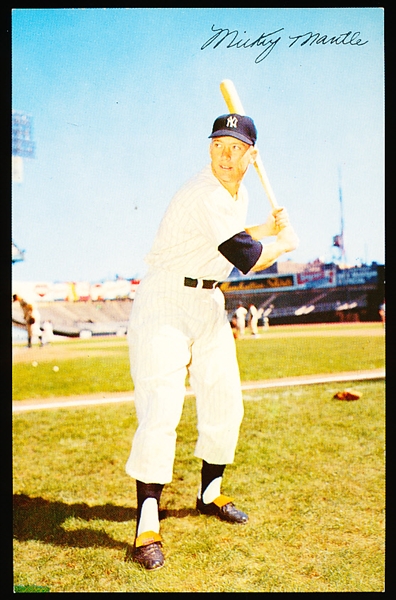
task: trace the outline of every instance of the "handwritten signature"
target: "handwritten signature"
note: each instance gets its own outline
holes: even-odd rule
[[[212,24],[211,31],[215,33],[200,47],[202,51],[213,44],[213,50],[225,41],[225,48],[245,48],[262,47],[263,49],[254,60],[256,64],[262,62],[272,51],[281,40],[282,36],[277,34],[285,30],[283,27],[267,33],[262,33],[256,38],[252,40],[251,38],[244,39],[243,35],[240,35],[238,30],[231,30],[227,28],[216,28]],[[296,43],[302,46],[307,45],[312,46],[313,44],[320,45],[332,44],[341,45],[362,46],[368,43],[368,40],[363,41],[360,37],[360,32],[356,32],[348,31],[347,33],[343,33],[329,37],[328,35],[323,35],[319,33],[308,32],[293,36],[288,36],[290,41],[288,48],[293,47]],[[246,34],[245,30],[242,34]]]

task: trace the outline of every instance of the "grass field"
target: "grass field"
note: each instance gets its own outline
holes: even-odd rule
[[[246,526],[234,526],[195,513],[195,498],[199,481],[200,463],[193,455],[196,437],[195,399],[187,397],[179,429],[173,482],[164,488],[162,499],[163,518],[161,526],[166,562],[164,569],[149,574],[135,564],[123,562],[127,547],[133,543],[136,509],[134,482],[123,471],[136,423],[133,403],[34,411],[13,416],[14,536],[14,584],[17,591],[96,592],[383,592],[385,585],[385,422],[384,381],[351,381],[347,384],[363,393],[357,402],[342,402],[332,399],[343,384],[306,385],[244,392],[245,412],[235,463],[225,470],[223,492],[235,496],[237,504],[251,516]],[[384,334],[380,325],[345,326],[275,328],[257,340],[248,338],[236,341],[243,380],[384,367]],[[26,350],[19,346],[14,354],[13,377],[14,400],[95,393],[107,385],[109,391],[131,391],[126,341],[111,339],[58,342],[49,348]]]
[[[256,340],[250,336],[237,340],[237,349],[242,381],[254,381],[281,377],[379,368],[384,365],[384,329],[378,323],[353,324],[280,327],[273,327]],[[127,392],[134,389],[130,374],[127,342],[125,338],[93,338],[89,341],[77,339],[58,342],[48,347],[27,349],[22,344],[14,347],[13,376],[13,397],[14,401],[32,398],[46,398],[71,395]],[[53,371],[54,366],[60,367],[58,372]]]

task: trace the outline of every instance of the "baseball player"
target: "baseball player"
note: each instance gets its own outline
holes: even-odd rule
[[[28,340],[27,348],[31,348],[32,344],[32,341],[36,336],[42,346],[42,337],[40,325],[40,313],[34,305],[29,303],[15,293],[13,296],[13,302],[19,301],[20,305],[21,306],[26,324]]]
[[[246,320],[246,316],[248,312],[246,308],[244,307],[242,303],[240,303],[237,308],[235,312],[238,332],[238,336],[243,337],[245,333]]]
[[[177,427],[181,416],[185,394],[185,380],[187,372],[196,398],[198,434],[194,455],[202,460],[201,479],[195,505],[199,512],[232,523],[246,523],[249,517],[234,505],[232,498],[222,494],[221,487],[225,465],[233,462],[243,413],[241,386],[234,339],[225,309],[224,296],[216,283],[227,278],[234,265],[244,273],[254,270],[262,270],[275,262],[279,256],[296,248],[298,240],[284,207],[273,211],[262,225],[245,228],[248,196],[242,181],[246,171],[257,155],[255,148],[257,133],[253,120],[247,116],[228,114],[215,119],[210,137],[210,163],[175,194],[163,218],[151,249],[146,258],[149,267],[148,272],[137,288],[128,328],[131,373],[135,387],[135,404],[138,423],[125,471],[136,480],[137,502],[136,535],[132,551],[125,558],[136,561],[148,570],[160,568],[164,563],[159,522],[159,504],[163,486],[172,481]],[[273,242],[264,246],[259,240],[267,236],[277,236]]]
[[[254,304],[252,302],[249,307],[249,318],[250,326],[252,334],[254,337],[258,337],[258,321],[259,315],[258,310]]]

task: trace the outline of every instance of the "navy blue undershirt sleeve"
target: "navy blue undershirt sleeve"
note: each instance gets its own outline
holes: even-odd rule
[[[263,248],[261,242],[254,240],[246,231],[242,231],[219,245],[218,250],[223,256],[243,273],[247,274],[256,263],[260,256]]]

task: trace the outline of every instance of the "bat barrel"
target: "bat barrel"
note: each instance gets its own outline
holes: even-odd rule
[[[241,115],[245,115],[245,112],[243,106],[236,89],[232,81],[227,78],[220,83],[220,87],[221,91],[230,113],[236,113]]]
[[[243,106],[233,82],[228,79],[226,79],[220,82],[220,89],[228,109],[230,113],[236,113],[242,115],[246,115]],[[278,208],[279,206],[276,199],[259,154],[258,154],[255,163],[254,161],[254,166],[258,174],[267,196],[272,207],[274,209]]]

